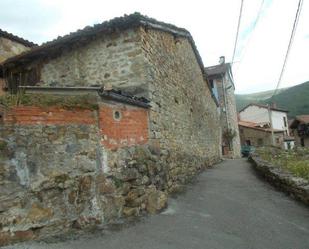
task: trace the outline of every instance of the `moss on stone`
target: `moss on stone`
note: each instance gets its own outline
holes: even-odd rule
[[[8,107],[21,106],[19,105],[26,106],[49,107],[53,106],[60,107],[66,109],[74,109],[78,108],[81,109],[98,110],[98,103],[96,99],[93,95],[87,94],[70,96],[72,95],[63,95],[41,94],[15,94],[13,95],[8,95],[0,96],[0,104],[4,105]]]
[[[0,140],[0,151],[4,151],[7,147],[7,142],[3,140]]]

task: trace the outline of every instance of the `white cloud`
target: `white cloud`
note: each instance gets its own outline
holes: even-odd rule
[[[217,64],[219,56],[225,55],[228,61],[232,55],[238,16],[240,0],[210,0],[172,1],[160,0],[152,1],[132,0],[128,1],[122,0],[105,1],[95,0],[80,1],[76,0],[30,0],[26,1],[20,0],[0,0],[0,19],[1,27],[29,39],[40,43],[74,31],[88,25],[92,25],[119,16],[132,13],[136,11],[165,22],[171,23],[189,30],[195,41],[206,66]],[[263,14],[251,38],[241,63],[234,66],[234,73],[237,92],[242,93],[273,89],[277,82],[286,49],[294,18],[298,1],[265,0],[265,6]],[[306,67],[306,62],[309,57],[309,32],[308,28],[309,18],[309,7],[308,2],[304,1],[303,10],[284,78],[282,83],[282,87],[304,82],[309,79],[309,71]],[[245,2],[238,49],[238,55],[244,53],[242,49],[246,44],[251,27],[262,0],[250,0]]]

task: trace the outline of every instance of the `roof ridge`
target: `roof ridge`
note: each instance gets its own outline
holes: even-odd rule
[[[3,36],[4,37],[18,42],[29,47],[33,47],[38,45],[30,41],[18,36],[8,32],[2,29],[0,29],[0,36]]]

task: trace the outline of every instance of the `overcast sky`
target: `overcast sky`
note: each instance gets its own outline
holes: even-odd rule
[[[151,1],[141,0],[114,0],[110,1],[92,0],[0,0],[0,28],[39,44],[74,31],[88,25],[92,25],[119,16],[136,12],[188,29],[191,33],[202,57],[205,66],[210,66],[218,63],[219,56],[224,55],[227,61],[231,61],[241,0],[192,0],[181,1],[155,0]],[[239,41],[233,69],[236,88],[236,93],[251,93],[259,91],[274,89],[277,83],[291,32],[297,7],[298,0],[264,0],[262,11],[259,21],[254,29],[255,18],[263,0],[244,0],[243,16],[240,31]],[[309,0],[304,0],[303,6],[294,42],[281,86],[286,87],[309,81]]]

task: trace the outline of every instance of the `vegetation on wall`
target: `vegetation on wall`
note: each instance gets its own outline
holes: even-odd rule
[[[96,97],[93,95],[88,94],[78,95],[65,95],[43,94],[25,94],[21,92],[16,94],[0,96],[0,104],[7,107],[22,106],[35,106],[44,108],[45,107],[58,107],[66,109],[81,109],[98,110],[98,103]]]
[[[237,133],[235,130],[231,129],[227,129],[223,132],[223,137],[229,142],[233,142],[231,141],[235,138],[233,137],[236,137]]]
[[[283,170],[291,173],[297,177],[300,177],[309,180],[309,148],[297,148],[293,150],[287,150],[287,151],[273,147],[269,147],[267,148],[261,148],[257,149],[257,152],[260,156],[263,159],[270,162],[273,165]]]

